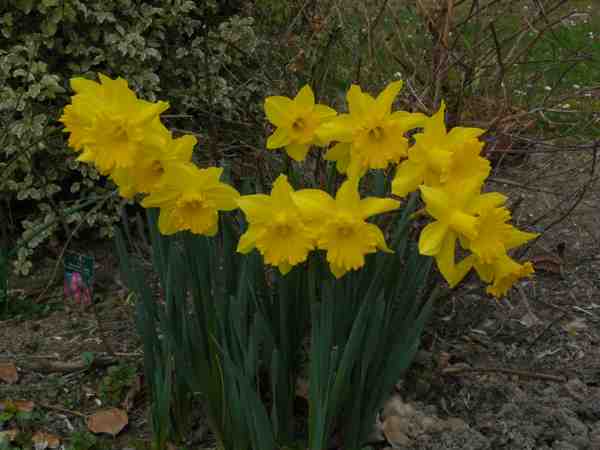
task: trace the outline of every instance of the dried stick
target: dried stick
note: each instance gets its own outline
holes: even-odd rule
[[[566,377],[527,371],[515,369],[501,368],[487,368],[481,367],[477,368],[463,367],[450,367],[442,370],[442,373],[447,374],[456,374],[472,372],[491,373],[501,373],[509,375],[514,375],[526,378],[538,379],[548,381],[561,382],[565,382],[567,381]]]

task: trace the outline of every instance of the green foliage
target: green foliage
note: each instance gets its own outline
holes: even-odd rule
[[[88,431],[75,431],[70,435],[66,449],[69,450],[102,450],[107,449],[111,447],[109,443],[104,442]]]
[[[427,286],[431,258],[419,255],[410,235],[409,217],[415,210],[417,200],[414,196],[391,226],[391,247],[396,253],[370,255],[364,268],[335,281],[322,255],[316,254],[284,276],[265,267],[257,251],[243,256],[235,251],[240,232],[245,226],[235,214],[223,216],[216,239],[182,232],[172,236],[160,235],[157,225],[157,211],[148,211],[148,227],[152,249],[151,261],[159,289],[151,289],[142,262],[131,254],[122,233],[117,232],[117,246],[123,278],[137,296],[137,326],[143,342],[145,375],[152,397],[152,418],[155,446],[160,449],[167,441],[175,442],[184,437],[193,394],[200,394],[213,432],[220,447],[234,450],[292,448],[298,445],[298,421],[308,423],[308,433],[300,447],[315,450],[326,448],[336,428],[344,438],[344,449],[357,450],[365,443],[377,411],[404,370],[408,368],[418,347],[421,333],[436,296]],[[309,416],[298,418],[294,409],[296,382],[303,368],[306,341],[309,345]],[[381,194],[390,189],[382,174],[375,182]]]
[[[263,88],[260,82],[253,80],[244,63],[257,46],[252,19],[235,16],[232,11],[222,11],[216,1],[167,0],[136,2],[129,0],[42,0],[3,0],[7,7],[0,14],[0,32],[3,42],[0,54],[0,180],[1,218],[6,220],[10,236],[20,235],[19,249],[13,264],[18,273],[27,274],[31,269],[33,252],[51,237],[72,232],[80,221],[85,221],[77,233],[93,231],[93,237],[111,236],[121,202],[115,197],[98,209],[86,214],[81,211],[65,214],[64,210],[83,201],[88,197],[111,189],[92,167],[76,162],[74,153],[69,149],[57,119],[70,94],[67,80],[78,75],[94,79],[97,71],[126,78],[140,95],[154,101],[158,95],[172,103],[170,113],[185,118],[174,118],[168,125],[178,128],[195,128],[199,134],[207,133],[211,121],[239,121],[250,113],[255,113]],[[1,242],[0,247],[7,247],[8,242]],[[50,225],[40,231],[40,225]]]
[[[107,373],[102,379],[99,386],[99,390],[100,398],[106,403],[116,406],[123,400],[128,390],[134,382],[136,375],[136,368],[130,365],[122,364],[123,365],[112,366],[107,369]]]

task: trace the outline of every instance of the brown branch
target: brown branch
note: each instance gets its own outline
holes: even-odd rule
[[[87,417],[86,415],[80,412],[64,408],[57,406],[49,405],[45,403],[43,403],[37,402],[36,405],[41,407],[45,409],[51,410],[79,417],[86,419]]]
[[[450,367],[442,370],[442,373],[447,374],[452,374],[452,375],[471,372],[492,373],[501,373],[509,375],[514,375],[526,378],[538,379],[548,381],[561,382],[565,382],[567,381],[566,377],[548,374],[546,374],[521,370],[504,368],[487,368],[481,367],[477,368],[463,367]]]
[[[16,364],[27,370],[44,373],[66,373],[77,372],[82,370],[91,369],[102,368],[117,364],[118,358],[97,356],[89,363],[85,361],[81,360],[67,362],[63,361],[44,360],[25,362],[19,362]]]

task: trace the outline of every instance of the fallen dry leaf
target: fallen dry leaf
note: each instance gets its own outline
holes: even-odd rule
[[[6,409],[10,408],[14,411],[15,410],[18,412],[31,412],[34,408],[34,404],[32,401],[14,400],[16,401],[6,400],[0,400],[0,411],[6,410]]]
[[[12,402],[16,409],[20,412],[32,412],[34,408],[35,405],[33,401],[17,400],[16,400]]]
[[[549,254],[545,255],[534,256],[530,258],[530,262],[533,264],[535,271],[542,271],[559,274],[562,274],[563,270],[563,266],[564,262],[560,257]]]
[[[107,433],[115,436],[122,431],[124,427],[128,424],[128,416],[126,412],[120,409],[114,408],[98,411],[87,418],[86,422],[88,429],[94,433]]]
[[[58,448],[60,445],[60,440],[57,436],[41,431],[37,431],[32,437],[32,441],[36,450],[49,448],[52,449]]]
[[[10,442],[14,441],[20,430],[14,429],[4,431],[0,432],[0,443],[5,442]]]
[[[383,424],[383,433],[388,442],[393,448],[412,447],[413,442],[406,433],[408,424],[408,420],[395,415],[392,415],[385,420]]]
[[[4,381],[5,383],[12,384],[16,383],[18,380],[18,375],[16,367],[12,362],[5,362],[0,364],[0,381]]]

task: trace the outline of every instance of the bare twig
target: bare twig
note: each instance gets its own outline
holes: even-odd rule
[[[79,417],[86,419],[87,417],[86,415],[80,412],[61,407],[44,403],[37,402],[36,405],[41,407],[45,409],[51,410]]]
[[[497,368],[491,367],[487,368],[481,367],[476,368],[466,367],[450,367],[442,370],[442,373],[455,375],[456,374],[472,372],[491,373],[501,373],[509,375],[513,375],[525,378],[538,379],[548,381],[561,382],[565,382],[567,381],[566,377],[522,370],[505,368]]]

